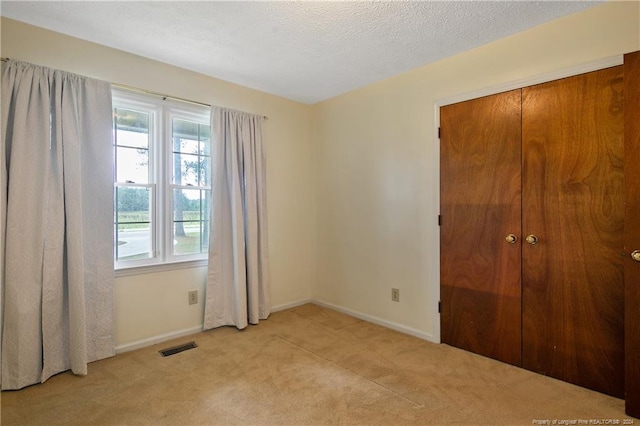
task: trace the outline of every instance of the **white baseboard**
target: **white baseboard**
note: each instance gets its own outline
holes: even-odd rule
[[[120,345],[115,347],[116,354],[127,352],[146,347],[166,341],[185,336],[198,333],[204,330],[202,323],[201,325],[194,327],[151,337],[144,339]],[[305,299],[299,301],[278,305],[271,308],[271,312],[276,312],[296,307],[309,303],[313,303],[313,300],[309,299]]]
[[[194,327],[160,335],[120,345],[115,348],[116,354],[127,352],[146,347],[166,341],[185,336],[198,333],[203,330],[203,325]]]
[[[274,306],[270,309],[272,313],[300,306],[309,303],[311,303],[349,315],[393,330],[436,343],[438,343],[432,334],[426,333],[409,327],[356,311],[345,308],[315,299],[304,299],[298,301]],[[124,344],[120,345],[115,348],[116,354],[132,351],[177,338],[199,333],[203,330],[203,324],[195,327],[180,330]]]
[[[411,335],[415,337],[435,343],[441,343],[435,340],[432,334],[423,332],[419,330],[374,316],[338,306],[333,304],[314,299],[311,303],[324,307],[352,316],[356,318],[382,326],[405,334]]]
[[[310,303],[314,303],[314,299],[305,299],[294,302],[293,302],[277,305],[272,307],[271,310],[272,313],[292,308],[300,306],[306,304]]]

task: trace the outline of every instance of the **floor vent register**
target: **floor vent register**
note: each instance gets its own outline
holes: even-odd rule
[[[162,356],[165,357],[169,356],[174,355],[181,352],[192,349],[197,348],[197,346],[194,342],[191,342],[177,346],[164,349],[159,351]]]

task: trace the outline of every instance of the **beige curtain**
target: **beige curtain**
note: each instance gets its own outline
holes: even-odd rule
[[[2,389],[17,389],[44,381],[52,375],[71,369],[75,374],[86,375],[88,362],[114,355],[113,287],[113,175],[111,84],[60,71],[9,60],[2,75],[2,95],[1,136],[4,161],[1,165],[2,182],[3,234],[2,318],[1,373]]]
[[[205,303],[204,330],[231,324],[242,330],[250,323],[255,324],[269,316],[270,312],[265,166],[265,150],[262,131],[263,117],[212,106],[212,128],[214,132],[212,167],[212,198],[208,274]]]

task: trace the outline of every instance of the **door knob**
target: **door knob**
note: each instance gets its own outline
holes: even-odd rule
[[[513,244],[517,242],[518,239],[516,235],[512,234],[508,234],[505,239],[509,244]]]
[[[525,240],[526,240],[526,242],[532,245],[534,245],[538,243],[538,237],[532,234],[530,235],[528,235]]]
[[[636,250],[631,253],[631,258],[636,261],[639,262],[640,262],[640,250]]]

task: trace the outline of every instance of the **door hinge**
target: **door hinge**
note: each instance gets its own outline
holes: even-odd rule
[[[439,301],[438,304],[438,313],[441,313],[441,301]]]
[[[442,222],[441,218],[441,215],[438,215],[438,226],[441,226],[441,220]]]
[[[438,131],[438,137],[440,140],[441,136],[441,129],[439,126]]]

